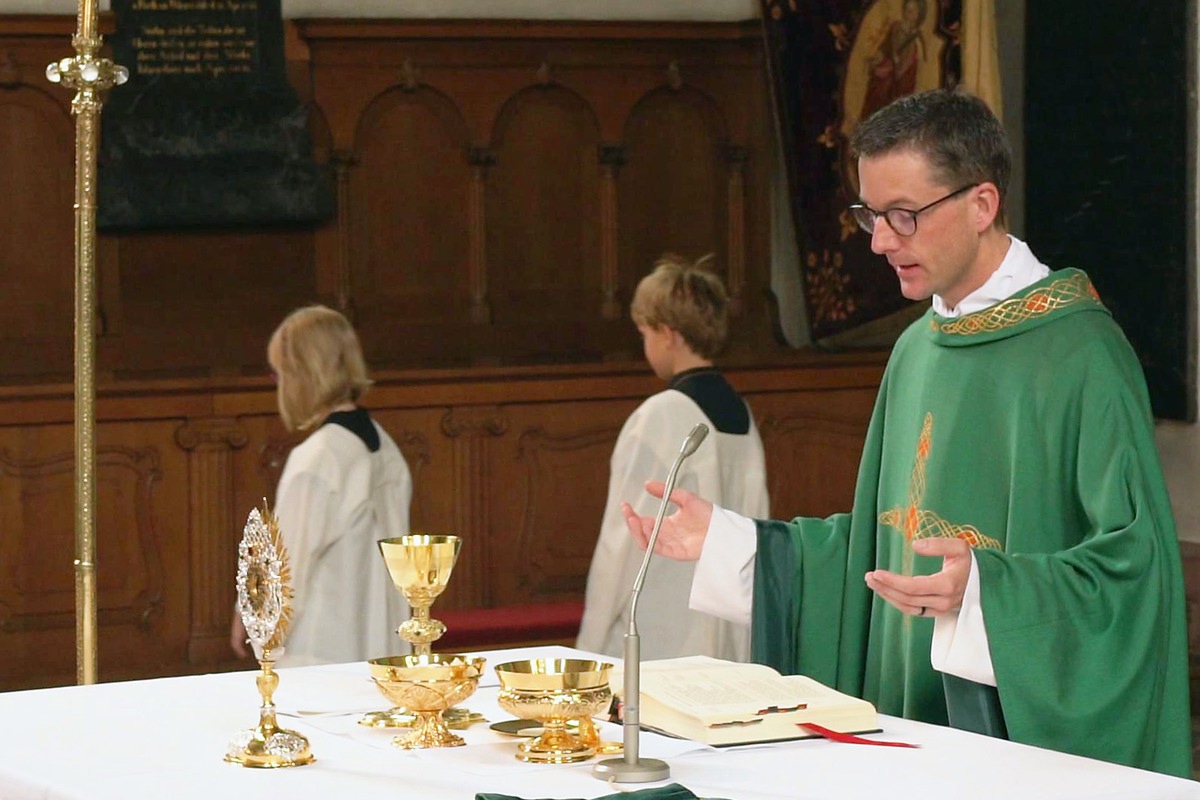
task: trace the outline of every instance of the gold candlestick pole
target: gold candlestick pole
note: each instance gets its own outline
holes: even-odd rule
[[[77,32],[71,41],[77,55],[50,64],[45,72],[50,81],[77,91],[70,108],[75,119],[75,297],[75,443],[76,477],[75,552],[77,681],[82,684],[94,684],[97,676],[97,614],[95,560],[94,333],[95,304],[95,181],[102,92],[127,81],[129,70],[97,55],[103,43],[96,29],[97,0],[80,0]]]

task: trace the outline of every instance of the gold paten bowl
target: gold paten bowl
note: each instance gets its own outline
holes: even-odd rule
[[[442,717],[444,711],[464,701],[474,693],[486,662],[484,658],[453,654],[427,654],[378,658],[369,661],[371,675],[380,690],[393,705],[403,707],[416,716],[409,735],[392,739],[395,746],[406,749],[460,746],[464,743],[463,739],[449,731]]]
[[[608,707],[612,698],[608,680],[613,664],[581,659],[535,659],[503,663],[495,668],[502,687],[497,700],[501,708],[519,718],[542,721],[544,730],[541,735],[518,745],[517,758],[523,761],[542,763],[573,763],[590,758],[595,752],[594,743],[585,742],[567,730],[566,723],[570,720],[587,720]]]

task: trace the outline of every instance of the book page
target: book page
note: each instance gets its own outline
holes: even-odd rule
[[[753,676],[748,679],[723,673],[718,676],[693,672],[674,676],[664,681],[643,681],[642,692],[652,696],[667,705],[698,717],[753,715],[772,706],[780,708],[806,704],[806,697],[780,678]]]
[[[715,666],[700,664],[680,664],[673,668],[667,664],[644,669],[641,679],[641,692],[680,712],[710,722],[752,717],[768,708],[784,711],[807,703],[811,695],[809,684],[789,681],[771,669],[760,665],[725,663],[717,661]]]

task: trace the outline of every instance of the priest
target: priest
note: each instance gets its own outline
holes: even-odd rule
[[[672,494],[680,509],[664,523],[656,549],[665,556],[698,560],[690,604],[696,609],[752,622],[753,658],[787,672],[802,673],[874,702],[883,713],[965,728],[1030,744],[1181,776],[1191,773],[1185,606],[1177,536],[1152,434],[1153,422],[1143,375],[1133,352],[1085,273],[1076,269],[1051,270],[1004,226],[1004,205],[1012,158],[1002,127],[981,100],[955,91],[936,90],[898,99],[858,126],[852,138],[861,199],[850,212],[895,273],[904,296],[933,306],[898,338],[882,382],[863,451],[852,511],[825,519],[753,522],[682,490]],[[629,529],[645,547],[653,520],[624,508]]]

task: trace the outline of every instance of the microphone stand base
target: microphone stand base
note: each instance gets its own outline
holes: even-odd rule
[[[640,759],[633,763],[629,763],[622,758],[612,758],[600,762],[594,766],[592,771],[593,777],[606,781],[613,781],[617,783],[641,783],[665,780],[670,777],[670,769],[667,763],[658,759]]]

